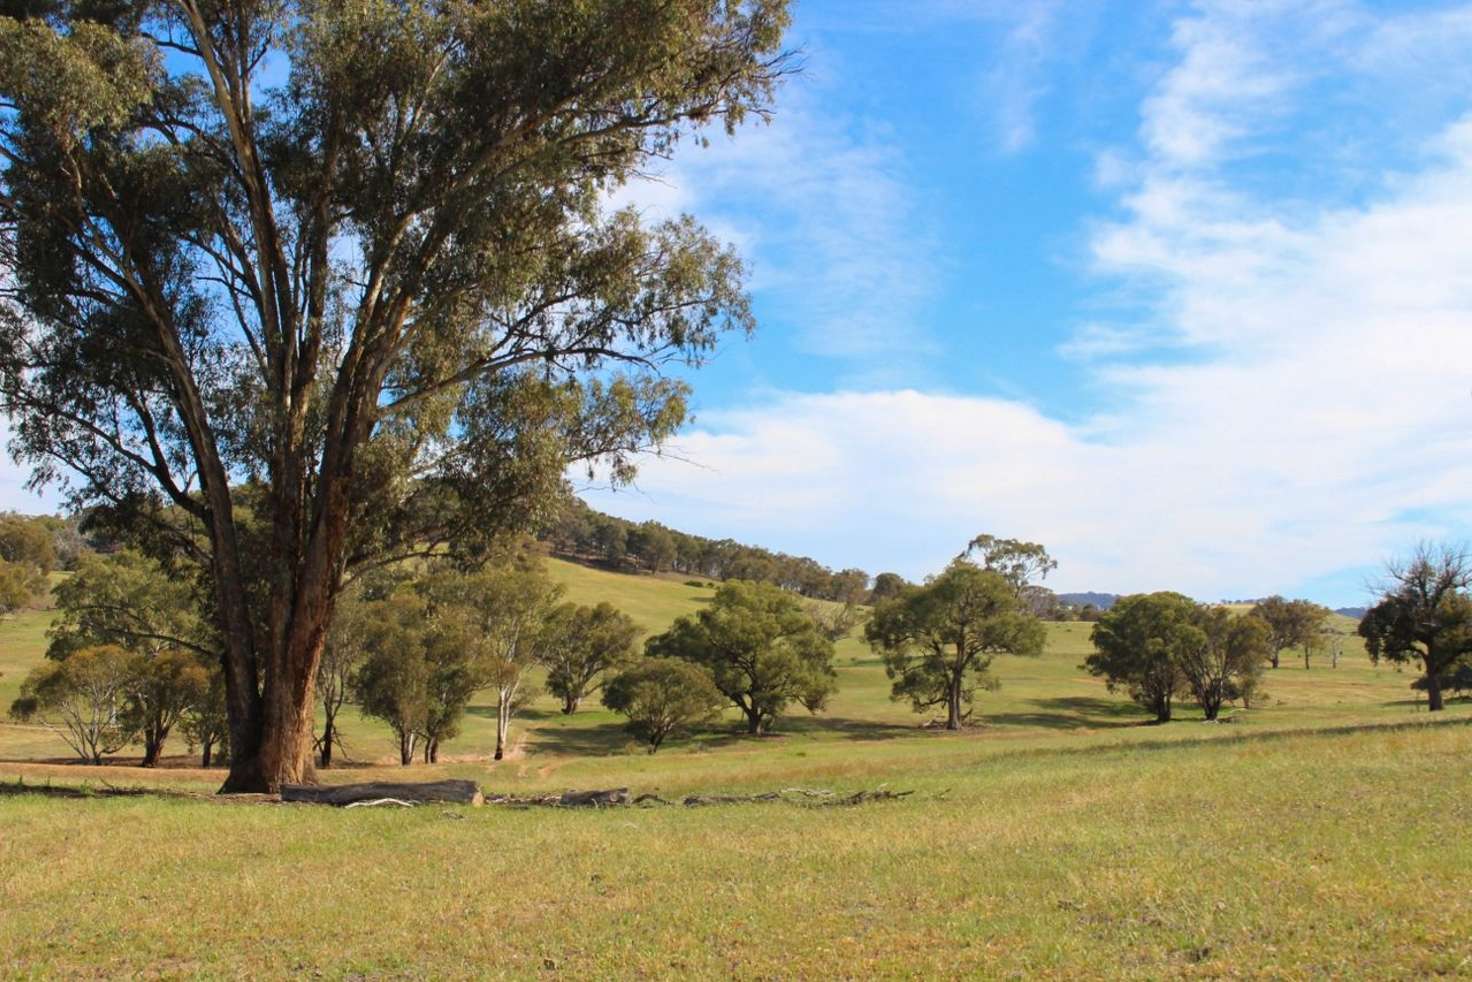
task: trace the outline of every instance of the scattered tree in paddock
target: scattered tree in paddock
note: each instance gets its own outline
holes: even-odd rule
[[[807,601],[804,605],[804,609],[822,635],[830,641],[836,643],[848,637],[864,618],[864,611],[855,603],[847,603],[840,605],[815,601]]]
[[[981,568],[998,573],[1011,584],[1015,593],[1021,597],[1028,586],[1044,579],[1059,566],[1041,544],[1012,539],[1004,539],[988,534],[981,534],[973,538],[959,558],[969,560],[977,557]]]
[[[316,688],[323,719],[322,733],[318,741],[320,767],[331,767],[335,747],[343,743],[336,720],[353,690],[354,674],[369,652],[370,616],[369,603],[358,590],[350,589],[339,599],[323,650]]]
[[[546,689],[561,700],[563,714],[571,714],[577,711],[582,700],[594,690],[600,676],[633,658],[639,630],[633,620],[605,601],[593,607],[565,603],[554,609],[542,627],[543,636],[538,645],[547,671]]]
[[[1227,608],[1219,606],[1196,607],[1191,625],[1182,632],[1179,643],[1172,646],[1185,686],[1192,694],[1208,720],[1216,720],[1224,703],[1236,699],[1250,699],[1259,682],[1269,649],[1270,630],[1264,621],[1254,616],[1237,616]]]
[[[1196,604],[1189,598],[1173,591],[1122,597],[1107,611],[1102,613],[1091,632],[1091,641],[1096,650],[1081,666],[1096,676],[1104,677],[1110,690],[1124,689],[1137,704],[1154,714],[1157,723],[1171,720],[1174,698],[1185,684],[1179,654],[1181,648],[1192,642]]]
[[[0,559],[0,616],[6,616],[24,607],[36,597],[44,592],[47,586],[47,580],[38,568],[25,562],[14,562]]]
[[[393,595],[369,605],[365,637],[366,657],[354,677],[355,691],[363,712],[388,724],[398,739],[400,761],[404,766],[413,762],[415,748],[428,713],[429,687],[429,665],[424,656],[425,606],[423,598],[408,590],[400,590]]]
[[[659,373],[662,361],[700,362],[726,330],[753,328],[740,260],[687,218],[647,227],[633,208],[609,213],[606,195],[693,131],[719,120],[732,133],[747,113],[765,114],[788,61],[779,49],[788,18],[784,0],[596,0],[575,4],[212,4],[185,0],[177,4],[51,4],[32,8],[41,16],[1,21],[0,99],[7,105],[1,197],[0,405],[12,420],[11,450],[44,482],[67,474],[70,505],[114,511],[134,537],[184,558],[206,577],[224,651],[232,756],[226,791],[262,791],[312,779],[316,673],[343,577],[401,556],[446,547],[472,560],[496,535],[534,525],[560,491],[570,463],[601,461],[615,484],[632,479],[634,453],[671,435],[685,416],[686,386]]]
[[[31,566],[44,576],[57,568],[58,560],[54,531],[41,519],[12,514],[0,516],[0,559],[8,563]]]
[[[132,666],[135,682],[128,701],[145,748],[143,766],[155,766],[176,723],[209,693],[210,673],[219,669],[221,648],[210,620],[201,615],[201,598],[192,577],[173,575],[157,562],[137,552],[125,550],[108,556],[95,555],[82,558],[74,574],[59,584],[52,593],[60,616],[50,632],[49,659],[66,660],[74,650],[101,645],[117,645],[136,656]]]
[[[208,696],[211,676],[193,653],[177,648],[168,648],[155,653],[133,654],[128,666],[127,698],[124,711],[129,729],[139,735],[144,745],[143,767],[156,767],[170,733],[185,715]]]
[[[811,712],[821,711],[836,685],[832,664],[833,644],[817,629],[797,598],[772,584],[737,580],[719,587],[709,607],[676,620],[670,629],[646,642],[646,653],[652,657],[679,658],[708,669],[718,689],[743,712],[749,734],[764,734],[792,701],[800,703]]]
[[[1430,711],[1443,710],[1442,677],[1466,659],[1472,658],[1472,600],[1465,591],[1472,582],[1472,562],[1464,551],[1450,547],[1437,548],[1423,544],[1406,560],[1389,564],[1390,582],[1381,598],[1365,615],[1358,628],[1373,662],[1420,663]]]
[[[1023,610],[1015,584],[1000,572],[981,568],[967,560],[955,560],[941,575],[878,606],[866,627],[866,640],[883,657],[887,674],[893,681],[893,699],[908,698],[917,713],[935,706],[946,706],[946,729],[959,730],[970,714],[976,687],[995,688],[989,669],[996,654],[1040,656],[1046,639],[1042,623]]]
[[[890,572],[884,572],[876,575],[869,597],[869,603],[876,606],[883,601],[897,597],[912,585],[903,577],[896,573]]]
[[[58,733],[85,763],[101,764],[104,757],[126,747],[135,735],[126,710],[130,687],[133,682],[133,655],[113,644],[78,649],[62,662],[48,662],[32,670],[22,683],[19,696],[11,705],[11,717],[21,722],[37,721]]]
[[[189,708],[181,721],[181,729],[189,743],[191,752],[196,749],[200,751],[201,767],[208,768],[229,758],[229,729],[225,698],[225,685],[223,672],[217,665],[209,674],[204,697]],[[221,753],[215,754],[217,746]]]
[[[1328,609],[1306,600],[1287,600],[1280,596],[1273,596],[1259,601],[1250,612],[1266,623],[1269,629],[1269,661],[1274,669],[1280,668],[1281,652],[1299,647],[1304,652],[1305,668],[1309,667],[1310,653],[1320,640],[1320,636],[1331,613]]]
[[[727,698],[716,686],[708,670],[694,663],[668,658],[647,658],[620,671],[605,685],[602,701],[606,707],[627,717],[629,732],[649,744],[649,753],[655,753],[668,737],[714,719]]]
[[[464,613],[463,642],[476,673],[476,688],[485,688],[495,694],[497,709],[497,736],[494,760],[504,759],[512,719],[534,696],[527,680],[533,668],[549,659],[556,640],[544,631],[563,589],[550,580],[540,558],[523,545],[511,558],[470,576],[450,576],[430,585],[430,592],[445,606],[458,605]]]

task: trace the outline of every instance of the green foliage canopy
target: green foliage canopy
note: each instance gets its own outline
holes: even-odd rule
[[[593,606],[563,604],[552,611],[542,626],[543,636],[538,645],[547,674],[546,688],[561,700],[563,714],[573,713],[593,688],[600,675],[631,659],[639,630],[633,620],[605,601]]]
[[[1171,719],[1173,699],[1185,684],[1181,668],[1181,651],[1200,641],[1193,626],[1196,604],[1189,598],[1173,591],[1123,597],[1101,615],[1090,634],[1095,649],[1082,666],[1094,675],[1104,677],[1111,691],[1123,688],[1136,703],[1153,713],[1159,723]]]
[[[571,462],[601,462],[616,483],[632,478],[634,452],[665,439],[684,419],[686,387],[659,372],[670,360],[699,364],[726,331],[753,327],[739,259],[686,217],[647,226],[633,210],[609,212],[606,194],[700,127],[766,112],[787,62],[779,46],[788,21],[785,0],[555,0],[323,3],[300,0],[106,4],[61,0],[7,6],[0,22],[0,258],[0,405],[13,421],[12,449],[42,483],[66,476],[72,505],[107,510],[140,541],[206,573],[225,653],[233,790],[264,790],[311,777],[311,692],[338,588],[352,571],[434,548],[476,557],[501,533],[523,529],[549,513]]]
[[[799,702],[811,712],[820,711],[836,687],[832,642],[822,635],[796,598],[772,584],[734,580],[719,587],[709,607],[676,620],[668,631],[648,640],[645,651],[651,657],[681,659],[706,668],[718,689],[745,715],[749,734],[765,733],[791,702]]]
[[[1466,590],[1472,583],[1472,562],[1461,550],[1421,545],[1408,560],[1390,566],[1391,582],[1380,600],[1366,613],[1358,628],[1372,660],[1421,664],[1430,711],[1443,710],[1442,677],[1462,662],[1472,660],[1472,601]]]
[[[884,659],[887,674],[893,681],[892,698],[908,698],[917,713],[935,706],[946,706],[946,729],[958,730],[969,717],[976,688],[996,688],[988,669],[997,654],[1040,656],[1045,642],[1045,628],[1036,618],[1024,612],[1014,583],[1002,574],[960,558],[923,586],[908,588],[897,597],[879,604],[865,628],[866,640]]]
[[[620,671],[605,686],[602,701],[606,707],[627,717],[629,732],[648,744],[650,753],[655,753],[668,737],[715,718],[726,699],[704,667],[688,662],[666,658],[646,658]]]

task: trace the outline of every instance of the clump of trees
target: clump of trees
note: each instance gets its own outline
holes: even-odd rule
[[[1096,623],[1090,635],[1095,650],[1081,667],[1105,679],[1111,691],[1122,689],[1139,705],[1154,714],[1156,722],[1170,721],[1176,696],[1190,695],[1210,721],[1218,718],[1222,706],[1233,699],[1248,702],[1259,687],[1262,671],[1270,651],[1270,631],[1266,623],[1252,614],[1240,616],[1223,607],[1201,605],[1179,593],[1161,592],[1122,597]]]
[[[832,666],[834,646],[809,617],[796,597],[771,583],[736,580],[720,586],[708,607],[676,620],[669,630],[648,640],[645,650],[649,657],[679,659],[701,667],[709,673],[714,685],[745,716],[748,734],[765,734],[791,703],[799,703],[810,712],[820,712],[836,688],[836,675]]]
[[[561,701],[562,712],[567,715],[576,712],[584,699],[596,689],[602,676],[633,659],[639,631],[632,619],[605,601],[593,606],[563,604],[552,612],[544,629],[546,638],[540,645],[547,673],[546,689]]]
[[[199,615],[199,593],[190,579],[171,576],[165,567],[137,553],[125,551],[110,556],[84,555],[73,574],[52,591],[58,614],[46,656],[53,664],[37,668],[27,681],[30,693],[12,708],[19,717],[49,719],[48,713],[60,713],[71,745],[95,763],[100,753],[112,753],[136,739],[143,743],[143,766],[156,766],[170,736],[182,722],[191,737],[211,750],[220,737],[208,720],[217,714],[218,645],[209,622]],[[122,739],[78,738],[79,704],[111,720],[106,733]],[[97,683],[102,666],[120,673],[116,706]],[[85,652],[79,668],[71,661]]]
[[[1040,655],[1046,638],[1043,624],[1025,610],[1016,583],[1000,572],[960,558],[939,575],[878,605],[865,628],[866,641],[882,656],[888,676],[893,680],[892,699],[909,699],[916,713],[944,705],[947,730],[960,730],[971,714],[976,690],[997,687],[989,669],[997,654]]]
[[[860,569],[833,570],[808,557],[793,556],[725,539],[715,540],[671,529],[655,522],[636,523],[598,512],[576,498],[569,500],[541,536],[560,554],[575,559],[600,561],[615,568],[677,573],[719,580],[737,579],[769,583],[806,597],[844,603],[863,603],[871,599],[869,574]]]
[[[38,722],[54,730],[85,763],[102,764],[105,756],[118,752],[132,741],[137,731],[129,724],[134,717],[127,711],[132,678],[132,656],[117,646],[106,645],[79,649],[64,661],[45,664],[33,669],[22,682],[19,695],[10,708],[10,717],[21,722]]]
[[[1268,628],[1269,660],[1273,669],[1279,668],[1282,651],[1296,648],[1301,650],[1305,669],[1311,668],[1311,655],[1324,645],[1328,622],[1333,612],[1322,606],[1303,599],[1288,600],[1276,595],[1260,600],[1250,612],[1264,622]]]
[[[1430,712],[1444,709],[1444,689],[1449,677],[1454,680],[1461,669],[1472,664],[1472,600],[1467,591],[1472,582],[1472,562],[1464,550],[1446,546],[1440,548],[1422,543],[1406,559],[1393,562],[1388,567],[1388,583],[1379,601],[1365,615],[1358,628],[1372,661],[1419,665],[1424,673],[1420,682],[1427,694]]]

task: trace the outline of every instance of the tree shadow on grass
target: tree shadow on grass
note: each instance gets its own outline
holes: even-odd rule
[[[89,799],[109,797],[196,797],[191,794],[170,789],[138,786],[115,786],[104,783],[101,787],[86,784],[78,786],[26,783],[23,779],[12,782],[0,781],[0,797],[27,795],[69,799]]]
[[[1029,700],[1031,705],[1038,707],[1037,712],[980,713],[980,721],[991,726],[1033,727],[1054,730],[1105,729],[1146,725],[1152,721],[1142,717],[1139,708],[1128,702],[1105,698],[1085,696],[1070,696]]]
[[[848,717],[823,715],[805,716],[786,717],[777,722],[777,733],[808,734],[837,734],[851,740],[874,740],[893,739],[917,734],[920,730],[920,724],[903,724]]]
[[[623,752],[634,738],[625,729],[623,724],[617,721],[598,724],[551,728],[543,727],[530,732],[527,743],[527,750],[533,754],[551,754],[573,756],[605,756]]]

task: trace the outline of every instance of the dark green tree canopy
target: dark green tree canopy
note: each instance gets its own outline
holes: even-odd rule
[[[990,534],[980,534],[971,540],[959,559],[977,559],[981,568],[1000,573],[1020,596],[1029,585],[1034,585],[1047,577],[1058,565],[1042,544],[1014,539],[1000,538]]]
[[[474,556],[501,530],[521,528],[546,513],[572,461],[602,461],[615,482],[630,479],[633,452],[663,440],[684,418],[684,387],[658,371],[669,360],[698,363],[725,330],[752,327],[739,260],[687,218],[647,227],[633,211],[608,212],[606,194],[701,125],[764,113],[787,62],[779,46],[787,20],[784,0],[511,0],[489,4],[464,0],[155,0],[123,5],[60,0],[6,5],[0,40],[0,401],[14,423],[13,451],[42,481],[64,480],[74,505],[109,508],[125,526],[209,573],[224,650],[233,761],[228,787],[252,790],[310,778],[312,685],[337,589],[357,569],[440,546]]]
[[[1179,664],[1182,650],[1200,641],[1193,624],[1197,604],[1189,598],[1173,591],[1123,597],[1100,617],[1091,632],[1091,640],[1096,650],[1086,660],[1083,667],[1094,675],[1104,677],[1111,691],[1122,688],[1142,707],[1154,713],[1157,721],[1164,722],[1171,718],[1173,699],[1186,683]]]
[[[604,689],[602,699],[603,705],[627,717],[629,733],[648,744],[650,753],[655,753],[669,736],[715,718],[726,699],[705,668],[690,662],[667,658],[645,658],[626,667],[615,675]]]
[[[823,636],[796,598],[772,584],[735,580],[720,587],[708,608],[677,619],[668,631],[646,642],[647,655],[658,658],[678,658],[701,666],[710,673],[717,688],[743,712],[751,734],[765,733],[791,702],[799,702],[812,713],[821,710],[836,686],[832,665],[833,643]]]
[[[1472,560],[1461,550],[1450,547],[1437,548],[1422,544],[1407,560],[1390,565],[1390,582],[1380,600],[1366,614],[1358,628],[1372,660],[1399,663],[1419,663],[1424,670],[1423,683],[1428,694],[1429,707],[1433,712],[1443,709],[1442,678],[1462,663],[1472,662],[1472,598],[1466,593],[1472,582]]]
[[[1251,613],[1263,621],[1269,630],[1268,645],[1268,657],[1274,668],[1279,667],[1281,651],[1292,648],[1309,648],[1318,641],[1331,611],[1306,599],[1289,600],[1275,595],[1264,599],[1255,605]]]
[[[917,713],[938,705],[947,707],[947,729],[959,730],[970,713],[976,687],[996,687],[988,669],[997,654],[1036,656],[1042,653],[1046,637],[1043,624],[1024,610],[1013,582],[1002,574],[960,558],[923,586],[906,588],[896,597],[879,604],[864,630],[867,641],[884,658],[887,674],[894,680],[892,698],[908,698]]]
[[[1225,701],[1249,697],[1256,689],[1270,650],[1270,629],[1262,619],[1252,615],[1240,616],[1223,606],[1197,606],[1193,613],[1191,628],[1183,634],[1174,654],[1184,682],[1208,720],[1216,720]]]
[[[546,689],[562,701],[562,710],[566,715],[575,712],[583,699],[595,688],[601,675],[632,659],[639,630],[633,620],[605,601],[593,606],[563,604],[553,610],[542,627],[539,646],[547,673]]]

